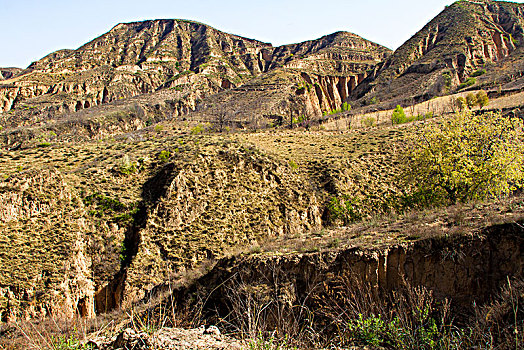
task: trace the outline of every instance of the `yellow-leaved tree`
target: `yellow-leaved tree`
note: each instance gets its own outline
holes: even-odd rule
[[[524,153],[523,124],[520,119],[504,117],[499,114],[489,113],[474,115],[469,112],[463,112],[443,120],[424,126],[411,137],[405,157],[403,177],[411,191],[406,197],[408,201],[407,205],[437,205],[468,201],[472,199],[483,199],[508,194],[523,185],[524,173]]]

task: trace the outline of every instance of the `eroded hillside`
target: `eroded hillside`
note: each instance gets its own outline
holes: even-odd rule
[[[524,9],[523,4],[485,0],[481,1],[469,1],[465,0],[456,2],[449,6],[391,55],[376,74],[367,80],[354,94],[353,98],[359,98],[363,104],[372,101],[409,104],[451,92],[458,88],[469,87],[476,84],[476,77],[505,66],[512,61],[512,57],[519,54],[521,46],[524,42],[524,30],[522,23]],[[492,77],[492,86],[505,83]],[[467,82],[464,86],[458,85]]]
[[[401,128],[363,130],[340,135],[324,132],[271,132],[256,134],[220,134],[213,136],[180,134],[176,127],[165,125],[163,129],[157,128],[118,140],[104,140],[73,145],[42,145],[27,149],[2,152],[3,193],[12,204],[6,208],[6,226],[11,234],[5,243],[2,264],[6,270],[23,266],[25,256],[9,249],[9,242],[15,240],[41,251],[39,235],[49,236],[46,230],[38,230],[34,240],[30,239],[32,227],[42,220],[57,237],[71,237],[65,248],[56,251],[58,258],[46,263],[44,257],[33,256],[40,262],[31,267],[37,276],[48,275],[59,280],[64,260],[88,269],[89,283],[81,285],[71,282],[72,288],[79,291],[74,299],[65,289],[55,293],[57,298],[70,299],[66,312],[74,312],[80,299],[86,306],[83,312],[105,311],[140,298],[175,271],[179,273],[197,267],[202,261],[219,258],[230,252],[259,244],[267,238],[315,230],[340,219],[329,215],[326,205],[335,197],[352,198],[356,209],[355,219],[373,215],[390,206],[398,187],[386,180],[395,176],[398,163],[396,144],[401,144],[404,132]],[[39,310],[53,310],[46,299],[52,289],[29,276],[23,288],[12,280],[4,282],[4,295],[7,300],[23,300],[23,305],[38,305]],[[21,314],[36,313],[6,301],[3,308],[4,321]],[[67,201],[51,197],[53,178],[57,181]],[[70,256],[72,246],[79,250],[77,255]],[[75,210],[67,209],[71,202],[75,204]],[[67,211],[74,212],[76,216],[66,216]]]
[[[32,64],[27,70],[0,69],[0,203],[0,316],[0,347],[17,336],[22,320],[71,319],[76,315],[88,321],[108,317],[116,332],[98,342],[98,348],[125,347],[123,327],[153,319],[159,324],[134,331],[135,339],[152,339],[154,333],[173,334],[160,328],[167,325],[196,327],[213,323],[236,334],[287,339],[287,335],[310,337],[301,344],[348,346],[370,340],[355,337],[355,322],[385,326],[381,345],[416,349],[404,331],[391,335],[401,317],[421,316],[410,324],[415,334],[437,345],[445,335],[452,342],[466,344],[465,327],[456,332],[438,312],[457,312],[460,325],[477,322],[469,338],[484,325],[495,343],[518,341],[524,315],[504,303],[520,301],[522,288],[524,204],[518,181],[509,185],[511,196],[439,208],[453,200],[426,204],[430,194],[406,175],[415,136],[449,120],[505,118],[479,110],[451,116],[454,99],[470,89],[486,88],[492,98],[522,90],[523,5],[489,1],[456,1],[394,53],[351,33],[339,32],[318,39],[279,47],[221,32],[204,24],[181,20],[158,20],[123,24],[76,50],[59,50]],[[457,91],[461,93],[407,108],[403,121],[395,123],[390,110],[377,110],[399,101],[419,101]],[[485,109],[500,109],[509,116],[520,116],[521,93],[495,100]],[[404,298],[414,305],[394,315],[393,305]],[[503,285],[511,297],[500,302],[495,296]],[[515,143],[522,141],[521,125],[515,121]],[[247,327],[242,315],[265,322]],[[207,337],[209,326],[192,333]],[[363,321],[361,301],[370,307]],[[475,302],[474,316],[464,312]],[[472,77],[473,85],[459,87]]]
[[[288,103],[288,99],[295,97],[296,79],[286,78],[282,86],[273,83],[271,75],[266,79],[250,81],[254,78],[279,68],[286,77],[289,71],[302,71],[315,75],[317,80],[327,82],[316,87],[313,115],[338,108],[341,103],[374,66],[389,54],[389,50],[350,33],[341,32],[303,43],[274,47],[269,44],[224,33],[203,24],[181,20],[157,20],[116,25],[111,31],[75,50],[63,50],[55,52],[32,64],[25,70],[16,74],[6,73],[0,89],[3,115],[1,123],[4,130],[32,126],[40,126],[45,123],[52,125],[73,119],[75,112],[89,110],[82,119],[102,118],[110,113],[106,108],[90,109],[113,102],[118,112],[137,106],[144,111],[135,129],[142,128],[148,119],[155,115],[153,110],[158,105],[163,106],[165,118],[185,115],[195,110],[203,99],[218,92],[248,85],[236,91],[254,91],[250,86],[258,86],[255,91],[264,91],[268,86],[280,96],[270,102],[280,108],[262,108],[261,114],[290,115],[300,113],[302,108]],[[129,97],[150,94],[146,102]],[[245,123],[250,121],[242,115],[241,121]],[[249,94],[240,100],[253,98]],[[206,105],[215,104],[212,99]],[[288,91],[280,92],[281,87]]]

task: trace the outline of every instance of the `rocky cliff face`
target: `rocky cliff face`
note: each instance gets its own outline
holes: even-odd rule
[[[392,100],[405,101],[427,99],[453,90],[475,72],[482,69],[490,70],[494,63],[501,62],[524,43],[524,6],[521,4],[483,0],[481,1],[458,1],[448,7],[390,56],[384,63],[381,68],[354,92],[352,98],[360,98],[362,102],[369,102],[374,96],[380,101]]]
[[[204,99],[202,104],[194,115],[202,119],[212,119],[216,113],[214,107],[220,104],[229,113],[228,118],[233,124],[247,125],[257,128],[273,124],[291,123],[293,118],[305,117],[309,119],[320,118],[324,113],[339,109],[359,84],[374,71],[375,67],[391,53],[388,49],[347,32],[338,32],[313,41],[279,47],[273,51],[269,67],[270,71],[239,86]]]

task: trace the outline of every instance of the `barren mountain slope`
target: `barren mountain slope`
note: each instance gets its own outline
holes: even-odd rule
[[[32,64],[20,76],[4,81],[0,93],[2,102],[1,109],[5,112],[23,105],[31,105],[32,98],[39,96],[61,96],[58,100],[40,101],[39,112],[43,110],[52,114],[75,111],[111,101],[154,91],[161,87],[175,86],[191,83],[192,96],[191,103],[202,94],[219,90],[222,86],[238,84],[247,78],[259,73],[263,48],[272,48],[269,44],[224,33],[203,24],[181,20],[156,20],[121,24],[117,25],[107,33],[95,39],[76,50],[63,50],[55,52]],[[4,123],[20,125],[25,123],[8,118]],[[45,115],[40,114],[39,119],[45,119]]]
[[[284,66],[304,69],[321,74],[350,74],[363,73],[388,53],[387,49],[349,33],[338,33],[312,41],[275,48],[268,44],[224,33],[203,24],[180,20],[156,20],[117,25],[109,32],[76,50],[63,50],[53,53],[34,63],[19,76],[4,81],[0,89],[2,111],[14,111],[3,118],[4,127],[26,125],[45,120],[60,113],[80,110],[112,101],[168,88],[185,93],[174,108],[178,115],[184,107],[194,109],[199,99],[215,92],[238,86],[253,77],[272,69]]]
[[[524,4],[486,0],[476,1],[462,0],[449,6],[391,55],[386,61],[376,75],[372,76],[354,92],[351,98],[359,98],[361,103],[380,102],[390,101],[392,103],[419,101],[450,92],[470,77],[482,74],[482,69],[489,72],[496,67],[496,64],[511,56],[520,46],[524,45]],[[468,85],[474,83],[473,79]]]

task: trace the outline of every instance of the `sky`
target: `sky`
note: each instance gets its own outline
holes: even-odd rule
[[[189,19],[204,23],[226,32],[271,43],[276,46],[314,39],[338,31],[349,31],[394,50],[412,36],[454,0],[267,0],[261,1],[241,0],[98,0],[0,0],[0,67],[18,67],[22,68],[52,52],[61,49],[75,49],[108,31],[118,23],[163,18]]]

